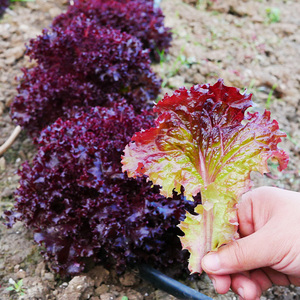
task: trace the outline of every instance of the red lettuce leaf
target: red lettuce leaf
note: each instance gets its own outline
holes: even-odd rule
[[[247,109],[252,106],[251,95],[240,93],[237,88],[225,86],[220,79],[214,86],[207,85],[197,85],[188,90],[184,88],[178,90],[171,96],[165,96],[163,100],[158,103],[155,110],[159,115],[155,123],[156,127],[147,130],[134,135],[130,144],[126,146],[123,158],[123,171],[127,171],[128,177],[135,177],[145,175],[155,184],[161,186],[161,192],[164,196],[171,197],[174,189],[177,193],[184,186],[186,198],[192,200],[195,195],[201,192],[202,202],[195,210],[197,216],[188,214],[186,220],[179,225],[185,234],[181,239],[183,246],[191,252],[189,269],[193,272],[201,272],[200,259],[209,251],[218,249],[221,245],[237,238],[237,219],[235,207],[241,194],[250,189],[251,185],[250,175],[251,171],[257,171],[263,174],[268,172],[267,159],[272,158],[278,161],[280,170],[286,168],[288,161],[288,156],[283,150],[278,149],[277,145],[285,134],[279,130],[278,123],[270,118],[270,112],[266,111],[262,114],[257,112],[251,113]]]

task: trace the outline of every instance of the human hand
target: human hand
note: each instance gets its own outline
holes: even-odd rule
[[[299,287],[300,283],[300,193],[280,189],[271,187],[262,187],[249,192],[244,195],[241,202],[238,206],[239,231],[241,238],[222,247],[216,252],[212,252],[206,255],[202,261],[202,267],[212,280],[215,288],[218,293],[223,294],[227,292],[230,288],[243,299],[248,300],[254,300],[259,299],[263,291],[272,286],[272,284],[281,285],[286,285],[293,284]]]

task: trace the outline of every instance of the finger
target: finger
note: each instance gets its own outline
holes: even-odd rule
[[[271,282],[276,285],[282,286],[286,286],[290,285],[291,281],[290,283],[288,276],[282,273],[270,268],[263,268],[264,273],[268,276]]]
[[[202,258],[202,267],[206,273],[211,274],[219,275],[232,274],[241,272],[270,266],[278,262],[278,249],[274,248],[271,243],[266,243],[266,241],[272,228],[266,224],[263,228],[248,236],[240,239],[222,247],[216,252],[211,252]]]
[[[231,284],[231,279],[230,275],[209,275],[209,277],[212,281],[215,289],[217,293],[222,294],[224,294],[228,292],[230,288]]]
[[[261,269],[257,269],[250,272],[250,279],[256,282],[259,287],[260,287],[261,291],[264,291],[268,289],[272,286],[272,282],[266,273]]]
[[[269,201],[271,201],[272,205],[275,205],[274,200],[278,198],[278,194],[281,190],[276,188],[270,187],[261,187],[248,192],[243,195],[240,202],[237,206],[238,210],[239,232],[242,237],[252,234],[266,224],[270,218],[270,215],[272,211]]]
[[[262,291],[257,283],[246,276],[240,273],[236,274],[231,275],[231,283],[232,281],[231,287],[233,291],[245,300],[258,300],[261,295]]]
[[[252,191],[250,191],[242,196],[241,202],[237,205],[238,213],[239,232],[241,237],[244,237],[254,233],[255,229],[254,231],[253,212]]]
[[[295,285],[296,286],[300,286],[300,277],[296,276],[298,277],[294,276],[288,276],[288,278],[291,284]]]

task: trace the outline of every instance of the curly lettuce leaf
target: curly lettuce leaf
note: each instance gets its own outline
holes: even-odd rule
[[[123,171],[127,171],[129,177],[147,175],[154,184],[161,186],[161,193],[167,197],[172,196],[173,189],[178,193],[183,185],[186,198],[192,200],[194,196],[201,192],[202,204],[196,207],[195,211],[197,215],[188,214],[184,222],[179,225],[185,236],[181,238],[182,246],[190,251],[189,269],[193,272],[201,272],[201,259],[207,252],[218,249],[221,245],[229,242],[237,238],[237,215],[235,207],[241,194],[249,190],[251,186],[250,172],[255,171],[262,173],[269,172],[267,162],[270,157],[278,161],[280,170],[284,169],[288,162],[288,155],[276,146],[286,134],[279,130],[278,123],[270,118],[270,112],[266,111],[262,114],[250,113],[247,109],[252,106],[251,95],[247,94],[241,94],[237,88],[225,86],[221,80],[212,86],[208,85],[197,85],[188,90],[184,88],[178,90],[171,96],[165,96],[163,100],[158,103],[155,109],[159,116],[156,121],[156,127],[135,134],[130,144],[126,146],[122,160]]]

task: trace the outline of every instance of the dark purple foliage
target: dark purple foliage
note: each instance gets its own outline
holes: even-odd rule
[[[82,13],[92,19],[96,20],[97,23],[103,26],[110,26],[133,35],[141,40],[145,49],[151,49],[152,54],[156,54],[156,50],[167,52],[172,38],[170,29],[164,26],[164,17],[160,8],[153,8],[153,1],[129,0],[75,0],[73,5],[71,5],[66,13],[60,15],[54,20],[53,25],[65,28],[72,22],[72,19]]]
[[[114,263],[120,272],[127,266],[143,262],[162,268],[177,265],[181,271],[186,267],[186,253],[181,251],[181,246],[177,235],[181,232],[176,226],[183,217],[186,209],[191,206],[182,196],[174,195],[174,199],[167,199],[160,195],[158,187],[151,188],[151,183],[147,183],[145,178],[129,179],[121,170],[121,157],[124,148],[135,132],[153,126],[153,115],[149,112],[136,116],[132,108],[123,102],[110,108],[99,107],[82,109],[67,120],[58,119],[55,123],[43,130],[38,140],[39,149],[31,164],[25,162],[19,172],[20,178],[20,186],[16,192],[16,202],[14,210],[6,213],[11,226],[15,220],[21,220],[35,231],[35,240],[45,246],[44,256],[51,263],[54,270],[63,274],[76,274],[83,270],[88,259],[105,263]]]
[[[30,57],[38,61],[38,66],[28,70],[23,70],[24,74],[18,89],[18,94],[11,107],[11,116],[20,125],[25,128],[32,137],[36,137],[40,131],[59,117],[69,115],[69,110],[75,107],[88,106],[111,106],[113,102],[119,101],[123,98],[133,105],[137,112],[151,105],[151,101],[155,100],[159,92],[161,82],[151,70],[148,52],[142,49],[142,45],[138,39],[126,33],[121,33],[117,30],[101,27],[83,16],[79,16],[63,29],[55,26],[52,31],[44,30],[42,35],[31,41],[27,51]]]
[[[0,0],[0,18],[4,13],[4,12],[9,5],[10,1],[11,0]]]

